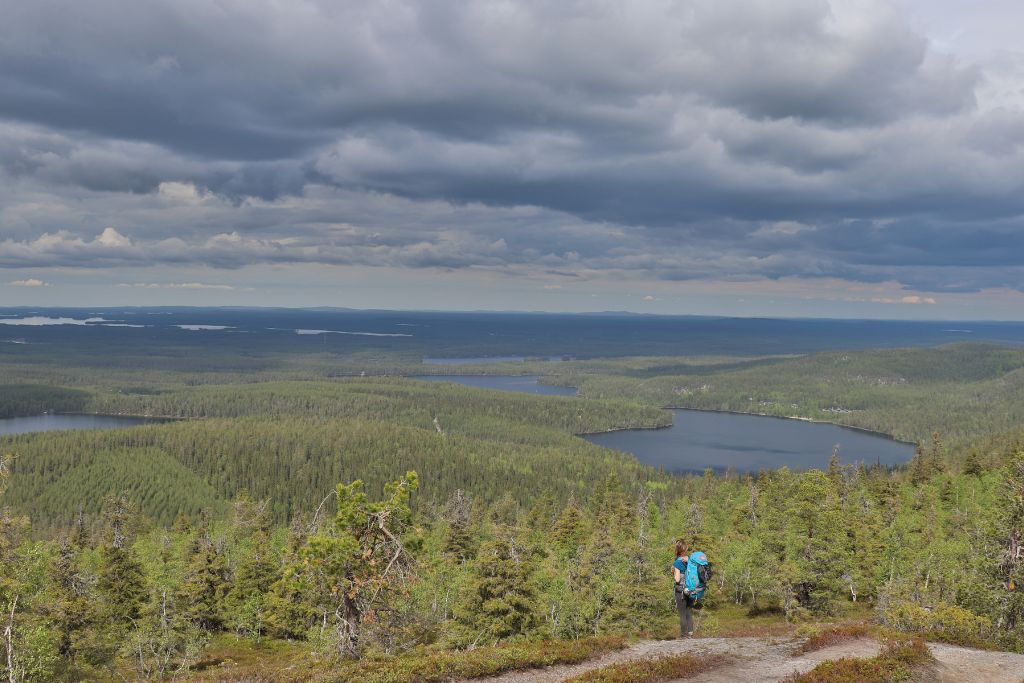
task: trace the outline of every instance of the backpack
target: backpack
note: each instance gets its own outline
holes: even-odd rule
[[[711,567],[704,552],[698,551],[689,555],[688,561],[684,578],[684,593],[696,600],[701,598],[706,590],[707,584],[711,576]]]

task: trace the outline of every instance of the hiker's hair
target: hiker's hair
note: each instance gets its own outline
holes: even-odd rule
[[[677,558],[682,556],[686,554],[687,548],[687,544],[681,540],[676,542],[675,549],[675,553]]]

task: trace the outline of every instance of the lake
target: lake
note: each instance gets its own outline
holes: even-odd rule
[[[679,409],[673,410],[674,422],[672,428],[628,430],[583,436],[592,443],[632,454],[643,463],[675,472],[702,471],[708,467],[721,471],[732,467],[742,472],[786,466],[795,469],[826,468],[836,445],[843,463],[859,461],[889,465],[904,464],[914,455],[914,445],[896,441],[880,435],[830,424],[752,415]],[[576,396],[576,389],[539,384],[536,376],[421,376],[414,379],[434,381],[448,381],[480,388],[549,395]]]
[[[0,419],[0,435],[6,435],[35,432],[63,430],[117,428],[133,426],[162,421],[157,419],[120,416],[46,414],[35,416]]]
[[[436,358],[426,357],[422,358],[422,363],[428,365],[449,365],[453,366],[464,365],[493,364],[498,363],[523,362],[530,360],[553,361],[561,361],[566,359],[566,356],[549,356],[531,357],[520,355],[507,355],[503,356],[484,356],[468,357]]]
[[[830,424],[763,416],[690,410],[673,410],[674,424],[669,428],[653,430],[629,430],[584,436],[592,443],[632,454],[646,464],[677,472],[700,471],[708,467],[721,471],[731,467],[743,472],[787,466],[793,469],[826,468],[836,445],[843,463],[861,461],[891,465],[903,464],[913,456],[915,447],[880,435]]]
[[[426,375],[409,377],[413,379],[428,381],[446,381],[473,387],[515,392],[560,396],[576,396],[576,388],[539,384],[537,376],[491,376],[469,375]]]

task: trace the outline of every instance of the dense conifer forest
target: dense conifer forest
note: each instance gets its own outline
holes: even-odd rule
[[[1009,346],[959,345],[934,349],[848,351],[785,357],[655,357],[461,366],[454,371],[543,373],[546,381],[580,387],[582,398],[519,395],[391,377],[357,377],[366,357],[295,354],[272,360],[134,367],[105,357],[109,372],[87,362],[5,363],[7,383],[0,388],[0,408],[6,416],[53,411],[167,416],[172,421],[125,429],[27,434],[0,438],[0,656],[0,671],[16,682],[202,677],[226,649],[246,653],[283,680],[376,680],[419,680],[400,673],[413,656],[445,657],[497,645],[526,662],[544,647],[605,647],[602,637],[671,636],[674,617],[667,571],[676,540],[709,553],[715,572],[699,618],[703,633],[726,633],[735,614],[796,624],[860,615],[891,629],[964,644],[1024,650],[1024,554],[1020,545],[1024,524],[1024,352]],[[711,408],[811,418],[869,427],[921,443],[909,465],[894,470],[834,461],[827,470],[673,476],[577,438],[583,432],[668,425],[667,406]],[[425,367],[408,359],[380,356],[375,367],[421,374]]]

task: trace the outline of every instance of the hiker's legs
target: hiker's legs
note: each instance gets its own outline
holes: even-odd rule
[[[684,596],[678,591],[674,592],[675,602],[675,606],[679,617],[680,633],[680,637],[685,637],[686,635],[685,613],[686,609]]]
[[[680,630],[681,637],[685,637],[691,634],[693,629],[692,618],[692,607],[693,603],[690,598],[677,591],[675,597],[676,608],[679,614]]]
[[[684,610],[682,628],[685,636],[692,635],[693,631],[693,621],[692,612],[694,601],[691,597],[685,595],[684,604]]]
[[[686,634],[692,636],[693,634],[693,604],[697,601],[689,596],[686,596]]]

